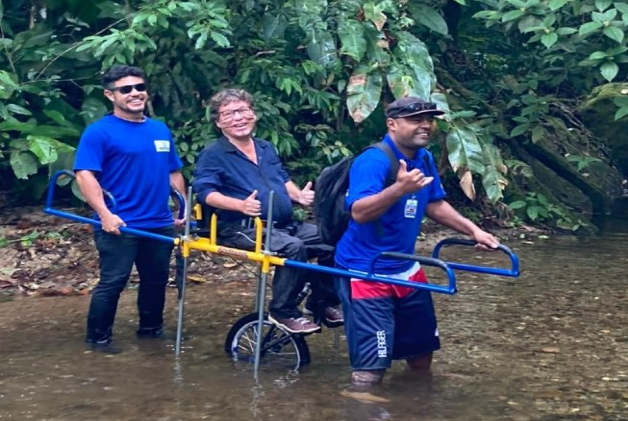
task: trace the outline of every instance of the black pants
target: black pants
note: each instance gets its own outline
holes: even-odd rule
[[[310,283],[312,290],[306,306],[314,311],[319,305],[330,306],[338,305],[340,301],[336,294],[332,277],[326,274],[289,267],[276,266],[272,286],[273,296],[269,306],[270,313],[277,318],[289,318],[303,316],[297,306],[297,299],[306,282]],[[317,258],[320,265],[334,267],[333,247],[322,243],[316,226],[308,223],[296,222],[285,228],[274,228],[271,233],[270,250],[287,259],[304,262],[310,259]],[[220,229],[219,236],[220,243],[226,246],[240,249],[253,250],[255,241],[255,229],[232,225]]]
[[[87,322],[87,342],[106,341],[111,339],[113,326],[119,298],[128,281],[134,263],[140,278],[137,304],[139,312],[139,328],[144,329],[160,329],[163,325],[163,311],[165,303],[165,288],[168,280],[170,259],[173,244],[127,234],[115,235],[99,230],[93,233],[100,260],[100,281],[93,291]],[[174,226],[144,230],[153,233],[174,237],[176,233]]]

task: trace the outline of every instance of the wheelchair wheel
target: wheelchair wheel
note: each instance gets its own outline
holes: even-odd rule
[[[310,352],[303,335],[290,333],[268,321],[268,315],[265,313],[263,322],[262,343],[260,362],[264,365],[295,370],[310,363]],[[257,339],[258,313],[251,313],[239,319],[229,331],[225,343],[225,351],[236,361],[254,362]]]

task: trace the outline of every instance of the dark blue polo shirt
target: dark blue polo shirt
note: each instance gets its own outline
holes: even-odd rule
[[[281,162],[274,147],[270,142],[260,139],[254,139],[258,163],[254,163],[243,153],[230,143],[226,137],[221,137],[216,142],[206,146],[199,156],[194,174],[193,188],[200,203],[206,203],[207,196],[214,191],[229,197],[243,200],[252,194],[254,190],[258,191],[257,198],[261,203],[262,219],[267,219],[269,195],[270,191],[274,191],[273,219],[279,227],[292,222],[292,203],[285,185],[290,179]],[[237,222],[249,217],[239,212],[219,210],[219,222]]]

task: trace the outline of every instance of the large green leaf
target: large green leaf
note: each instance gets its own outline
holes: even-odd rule
[[[340,53],[351,57],[358,62],[360,62],[366,51],[367,45],[367,41],[364,33],[364,29],[362,23],[353,19],[345,19],[340,22],[340,25],[338,31],[341,43],[341,49]]]
[[[79,130],[77,126],[71,122],[67,120],[65,115],[59,111],[46,109],[48,110],[44,110],[44,114],[48,117],[52,119],[53,121],[61,126],[67,127],[72,129]]]
[[[553,33],[546,34],[541,37],[541,41],[543,45],[547,48],[549,48],[554,45],[557,41],[558,40],[558,36],[556,33],[552,32]]]
[[[33,120],[29,120],[29,122],[20,122],[16,120],[7,120],[7,121],[0,123],[0,131],[14,131],[29,135],[35,135],[48,136],[53,134],[57,137],[62,137],[77,138],[80,136],[80,132],[74,128],[37,124],[37,122]]]
[[[601,12],[605,11],[613,2],[613,0],[595,0],[595,5],[597,9]]]
[[[570,1],[568,0],[550,0],[549,4],[549,8],[553,11],[555,11],[561,8]]]
[[[215,43],[220,47],[225,48],[230,46],[230,42],[227,37],[220,33],[215,31],[210,31],[210,36]]]
[[[623,14],[628,14],[628,4],[624,3],[619,3],[617,1],[614,5],[616,9],[622,13]]]
[[[14,79],[15,77],[14,75],[3,70],[0,70],[0,99],[8,99],[13,93],[13,92],[19,88],[19,86]]]
[[[603,31],[604,35],[618,43],[622,43],[622,42],[624,38],[624,31],[617,27],[611,26],[607,26],[609,27],[605,27]]]
[[[10,163],[15,175],[19,179],[28,179],[29,176],[37,173],[38,168],[37,163],[32,155],[26,152],[16,152],[18,151],[12,153],[10,159]]]
[[[373,2],[368,2],[363,5],[364,15],[365,19],[372,22],[378,31],[382,30],[387,20],[387,16],[383,13],[381,4],[376,4]]]
[[[29,150],[37,157],[42,165],[50,164],[56,161],[59,153],[71,153],[74,149],[74,148],[51,137],[45,136],[35,136],[31,135],[27,137],[27,142]]]
[[[448,153],[448,159],[452,167],[455,172],[462,168],[467,168],[478,175],[484,173],[484,167],[482,147],[474,131],[467,127],[462,127],[452,124],[446,138],[446,142]]]
[[[375,109],[379,103],[383,84],[382,75],[377,69],[373,70],[365,66],[359,66],[352,75],[347,86],[347,105],[349,113],[354,121],[357,123],[364,121]]]
[[[442,93],[436,92],[432,94],[430,98],[431,102],[433,102],[437,105],[437,109],[442,110],[446,112],[450,112],[449,104],[446,95]]]
[[[600,68],[600,72],[605,79],[609,82],[610,82],[617,76],[619,69],[618,65],[616,63],[612,62],[605,62]]]
[[[104,116],[108,110],[103,101],[90,97],[83,102],[82,108],[80,114],[85,122],[86,125],[90,124]]]
[[[412,81],[408,94],[417,96],[424,99],[429,97],[436,84],[436,78],[434,72],[434,67],[432,59],[426,46],[423,42],[408,32],[400,32],[396,34],[399,41],[397,47],[394,52],[394,56],[403,72],[403,76],[409,76]]]
[[[493,144],[484,142],[482,145],[483,155],[483,160],[486,168],[482,174],[482,184],[488,198],[494,203],[502,199],[503,197],[503,191],[509,183],[504,176],[508,168],[504,164],[499,151]]]
[[[19,105],[15,104],[7,104],[6,107],[10,112],[14,114],[25,115],[29,116],[32,115],[31,111]]]
[[[614,119],[615,121],[620,119],[628,115],[628,106],[626,106],[618,109],[614,117]]]
[[[440,13],[432,7],[422,3],[410,3],[409,9],[414,19],[419,23],[427,27],[433,31],[442,35],[447,36],[448,34],[448,27],[446,22]]]
[[[502,22],[506,23],[507,22],[517,19],[525,15],[525,12],[521,10],[514,10],[506,13],[502,16]]]
[[[406,74],[406,70],[405,66],[401,66],[396,64],[392,65],[387,75],[387,82],[389,87],[395,98],[400,98],[409,96],[414,92],[413,85],[413,81],[411,77]]]
[[[279,38],[283,38],[287,23],[286,19],[283,15],[279,14],[274,14],[268,13],[263,16],[261,23],[262,27],[262,37],[267,41],[272,39]]]
[[[329,32],[321,32],[308,43],[306,48],[308,55],[312,61],[327,68],[333,66],[338,60],[338,51],[334,39]]]
[[[383,32],[379,31],[372,25],[367,25],[365,28],[365,35],[367,42],[367,55],[369,60],[383,66],[389,63],[391,59],[391,55],[389,51],[388,41],[387,41]]]
[[[589,22],[584,24],[579,27],[579,34],[580,36],[584,36],[594,32],[603,27],[603,24],[599,22]]]
[[[27,140],[29,149],[39,160],[42,165],[49,164],[56,161],[58,157],[58,155],[53,145],[54,139],[48,137],[40,136],[28,136]]]

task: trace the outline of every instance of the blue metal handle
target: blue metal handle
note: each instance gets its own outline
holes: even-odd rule
[[[456,278],[454,273],[447,263],[436,258],[432,258],[415,255],[396,252],[383,252],[371,261],[370,268],[370,274],[375,274],[375,263],[381,258],[389,258],[397,260],[409,260],[418,262],[422,265],[441,268],[447,275],[448,281],[448,289],[454,293],[457,291],[456,282]]]
[[[76,177],[75,173],[69,170],[60,170],[53,174],[49,183],[46,204],[46,208],[51,208],[54,198],[55,189],[57,184],[57,180],[62,176],[66,176],[75,179]],[[103,195],[107,198],[110,203],[110,207],[113,213],[117,213],[117,202],[114,196],[109,192],[103,189]]]
[[[487,274],[512,277],[518,277],[520,273],[519,268],[519,258],[511,249],[504,245],[500,245],[495,249],[505,253],[510,258],[511,264],[511,269],[499,268],[495,268],[451,262],[445,262],[449,267],[455,269]],[[445,239],[438,243],[433,250],[432,257],[438,260],[440,251],[443,247],[453,245],[471,246],[474,247],[477,243],[476,241],[464,239]]]
[[[179,204],[178,218],[176,219],[183,219],[185,216],[186,207],[186,203],[183,196],[178,190],[172,188],[171,192],[171,196],[175,199],[176,199]]]
[[[353,271],[346,270],[303,262],[291,260],[284,260],[284,266],[297,268],[322,273],[350,278],[354,278],[394,285],[424,290],[452,295],[456,293],[455,278],[453,271],[448,271],[449,280],[450,282],[448,286],[444,286],[427,283],[423,283],[380,276]]]
[[[62,170],[53,174],[49,183],[46,204],[43,211],[48,214],[65,218],[85,223],[90,224],[96,227],[102,227],[101,221],[76,215],[66,212],[57,210],[52,207],[57,180],[63,175],[75,178],[75,174],[68,170]],[[176,242],[177,238],[170,237],[140,230],[124,227],[120,227],[119,230],[124,233],[152,239],[168,243],[172,243]],[[114,197],[109,192],[105,193],[112,203],[115,210],[118,207]]]

